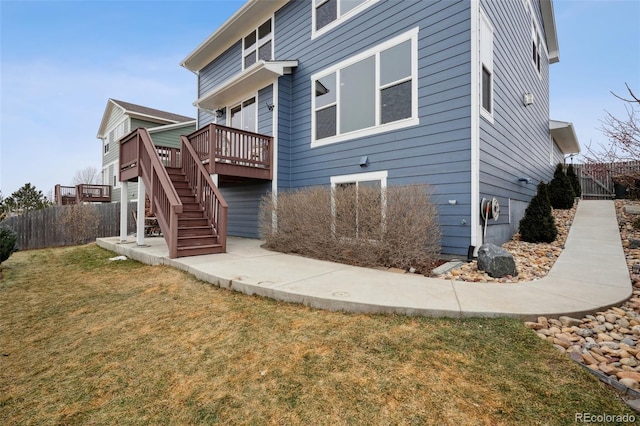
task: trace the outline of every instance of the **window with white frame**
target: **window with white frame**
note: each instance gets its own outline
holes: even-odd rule
[[[331,29],[370,6],[379,0],[313,0],[312,7],[312,17],[313,27],[312,36],[317,36]]]
[[[417,107],[417,43],[418,27],[369,50],[312,76],[312,147],[418,124]]]
[[[386,203],[385,191],[386,192],[387,171],[331,177],[331,204],[334,221],[333,226],[334,235],[338,238],[356,238],[372,240],[381,240],[384,229],[384,218]]]
[[[535,18],[532,13],[532,59],[534,66],[539,74],[541,74],[542,48],[542,41],[539,30],[535,22]]]
[[[257,132],[257,118],[256,97],[252,97],[230,108],[228,116],[228,125],[234,128],[252,132]]]
[[[269,61],[273,59],[273,42],[272,19],[269,19],[243,38],[243,69],[248,68],[259,60]]]
[[[481,74],[480,79],[481,91],[480,89],[481,101],[481,115],[492,122],[493,120],[494,85],[493,58],[493,29],[487,16],[481,10],[480,17],[479,35],[480,43],[480,70]]]

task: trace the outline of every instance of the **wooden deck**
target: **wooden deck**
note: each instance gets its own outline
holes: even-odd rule
[[[107,185],[81,184],[74,186],[63,186],[58,184],[55,188],[55,201],[57,205],[63,205],[78,204],[86,202],[91,203],[104,203],[111,202],[111,186]]]

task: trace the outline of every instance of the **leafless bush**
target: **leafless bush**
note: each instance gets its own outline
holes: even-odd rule
[[[63,211],[58,217],[57,224],[64,236],[66,244],[83,244],[95,239],[95,230],[99,224],[99,217],[92,205],[79,204],[75,205],[65,206]]]
[[[382,266],[406,269],[413,268],[425,274],[429,272],[440,251],[440,232],[436,207],[429,199],[429,188],[424,185],[390,187],[382,192],[379,185],[358,184],[338,185],[333,191],[325,186],[278,193],[277,201],[269,194],[263,198],[260,211],[260,228],[267,247],[279,251],[362,266]]]

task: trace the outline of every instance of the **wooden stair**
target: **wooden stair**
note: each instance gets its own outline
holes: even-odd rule
[[[166,170],[173,185],[183,206],[183,212],[178,215],[178,240],[177,247],[178,257],[191,256],[220,253],[224,252],[223,246],[219,243],[219,239],[216,232],[208,221],[201,205],[197,202],[193,191],[190,187],[189,183],[180,168],[173,168],[167,167]]]

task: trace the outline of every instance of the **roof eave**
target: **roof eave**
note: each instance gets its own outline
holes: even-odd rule
[[[550,63],[555,63],[559,62],[559,46],[557,36],[553,6],[553,0],[542,0],[540,1],[542,17],[545,33],[545,37]]]
[[[163,125],[147,129],[149,133],[154,133],[171,130],[174,129],[178,129],[183,127],[187,127],[196,125],[197,121],[196,120],[193,120],[185,122],[180,122],[172,124]]]
[[[568,122],[554,120],[550,120],[549,125],[550,132],[553,139],[564,155],[576,154],[580,152],[581,148],[572,123]]]
[[[108,117],[113,107],[121,108],[123,111],[127,111],[119,105],[110,98],[109,98],[107,102],[99,128],[96,138],[100,139],[104,139],[106,135],[104,134],[106,127],[108,123]]]
[[[226,21],[206,39],[179,64],[193,72],[199,72],[214,59],[246,35],[247,31],[260,25],[265,20],[291,0],[248,0],[243,6]]]
[[[233,77],[196,100],[194,104],[197,108],[208,110],[213,110],[227,106],[226,103],[240,98],[247,93],[251,93],[268,84],[276,80],[280,76],[291,73],[292,69],[298,66],[298,60],[291,61],[259,61],[243,72]]]

